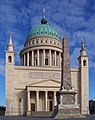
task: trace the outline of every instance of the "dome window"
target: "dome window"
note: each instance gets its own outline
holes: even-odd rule
[[[47,33],[47,32],[46,31],[46,33]]]
[[[48,65],[48,59],[45,59],[45,65]]]
[[[37,33],[38,35],[38,32]]]
[[[38,43],[38,40],[35,42]]]
[[[50,33],[51,35],[51,32]]]
[[[42,30],[41,33],[43,33]]]
[[[33,39],[32,44],[34,44],[34,40]]]

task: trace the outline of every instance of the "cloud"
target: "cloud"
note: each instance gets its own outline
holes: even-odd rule
[[[75,48],[73,51],[73,52],[70,57],[71,65],[72,68],[78,68],[79,66],[78,67],[78,62],[77,58],[79,57],[80,53],[80,48]]]
[[[9,40],[9,33],[11,32],[13,33],[13,37],[14,49],[16,52],[16,61],[20,60],[19,57],[19,53],[21,49],[22,49],[27,37],[27,36],[32,28],[37,25],[40,25],[40,21],[42,17],[42,9],[45,8],[46,10],[46,19],[48,20],[48,24],[55,27],[59,33],[62,39],[63,39],[63,37],[67,36],[69,39],[71,50],[71,63],[72,67],[76,67],[78,65],[77,62],[76,62],[74,62],[75,58],[74,60],[75,57],[77,61],[77,57],[79,56],[79,53],[81,45],[81,38],[84,38],[85,45],[90,62],[91,65],[94,61],[95,57],[94,53],[95,44],[93,44],[94,39],[95,27],[95,23],[94,25],[95,19],[95,15],[94,11],[93,14],[89,13],[88,15],[87,10],[88,12],[89,8],[92,10],[95,10],[95,5],[92,5],[92,8],[91,8],[89,7],[91,3],[86,0],[61,0],[53,0],[49,1],[45,0],[40,1],[38,0],[28,0],[28,2],[24,1],[20,1],[18,0],[15,2],[14,0],[10,2],[10,0],[4,0],[4,2],[2,1],[0,5],[0,28],[1,32],[0,36],[1,40],[0,45],[3,49],[0,51],[5,51],[3,50],[7,49],[7,45]],[[3,56],[4,58],[4,54],[3,52]],[[0,55],[1,57],[2,55],[2,54]]]
[[[4,77],[5,71],[4,59],[0,58],[0,75],[3,75]]]

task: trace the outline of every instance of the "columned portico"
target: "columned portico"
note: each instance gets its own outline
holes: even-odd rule
[[[38,50],[34,50],[28,51],[22,54],[21,59],[22,64],[25,66],[50,66],[61,67],[61,52],[56,50],[46,49],[41,50],[43,49],[39,50],[41,49],[36,49]]]
[[[57,103],[56,102],[56,91],[40,91],[36,90],[38,91],[27,91],[27,108],[28,106],[27,111],[28,114],[32,112],[33,111],[53,111],[54,105],[55,107]]]

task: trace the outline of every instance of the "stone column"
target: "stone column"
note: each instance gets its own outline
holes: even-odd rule
[[[57,104],[56,95],[56,91],[54,91],[54,106],[58,105]]]
[[[43,51],[43,65],[45,65],[45,48]]]
[[[34,51],[32,51],[32,66],[34,66]]]
[[[28,100],[27,101],[28,107],[28,111],[32,111],[30,109],[30,91],[27,91],[28,95]]]
[[[61,52],[59,52],[59,67],[61,67],[61,61],[62,63],[61,58]]]
[[[24,56],[22,54],[21,59],[21,65],[24,65]]]
[[[37,50],[37,64],[39,67],[39,50]]]
[[[49,50],[49,64],[51,67],[51,50]]]
[[[25,65],[26,60],[25,57],[25,52],[24,54],[24,67]]]
[[[56,51],[54,51],[54,53],[55,65],[56,67]]]
[[[38,112],[39,110],[39,91],[36,91],[36,106],[37,104],[36,109]]]
[[[47,97],[48,91],[45,91],[45,111],[47,111]]]
[[[29,66],[29,52],[27,52],[27,66]]]

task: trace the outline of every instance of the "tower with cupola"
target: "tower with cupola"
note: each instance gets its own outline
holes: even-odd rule
[[[12,115],[14,110],[14,81],[13,77],[14,71],[14,55],[15,57],[14,47],[12,41],[12,33],[10,33],[10,35],[9,42],[7,48],[8,46],[8,50],[6,52],[6,115]]]
[[[80,109],[82,114],[88,114],[89,112],[89,97],[88,99],[89,95],[89,85],[88,87],[89,84],[88,78],[89,79],[88,75],[89,77],[88,72],[88,57],[86,53],[86,50],[84,46],[84,41],[82,40],[81,50],[80,51],[80,55],[78,59],[79,60],[79,64],[80,76],[80,100],[81,104],[80,105]]]

